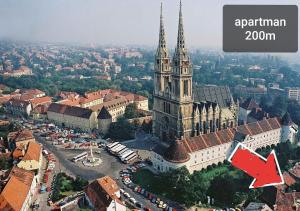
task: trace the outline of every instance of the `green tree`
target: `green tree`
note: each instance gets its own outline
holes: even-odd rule
[[[12,166],[12,162],[9,158],[3,157],[1,157],[0,160],[0,169],[4,169],[4,170],[8,169]]]
[[[76,176],[76,178],[73,183],[73,187],[75,191],[79,191],[83,190],[84,187],[88,185],[88,181],[78,176]]]
[[[137,106],[135,103],[132,103],[128,105],[125,110],[124,116],[126,119],[130,119],[138,117]]]
[[[109,138],[117,140],[128,140],[134,138],[134,129],[133,125],[128,122],[125,118],[121,117],[115,122],[111,123],[107,134],[106,137]]]

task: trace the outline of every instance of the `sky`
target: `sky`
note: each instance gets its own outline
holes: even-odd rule
[[[177,35],[179,0],[0,0],[0,39],[8,39],[26,41],[33,41],[56,42],[86,44],[101,45],[137,45],[156,46],[158,41],[160,3],[163,2],[163,11],[168,45],[172,48],[175,44]],[[188,47],[221,47],[222,43],[222,8],[224,4],[300,4],[295,0],[182,0],[185,31],[186,40]]]

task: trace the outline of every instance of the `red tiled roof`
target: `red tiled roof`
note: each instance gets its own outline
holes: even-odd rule
[[[30,190],[31,185],[34,178],[34,174],[33,172],[14,167],[11,172],[9,176],[9,181],[8,181],[0,195],[0,210],[5,210],[16,211],[21,210],[22,207],[27,197],[28,193]]]
[[[219,145],[233,141],[234,136],[236,132],[241,133],[245,135],[256,135],[260,133],[280,128],[281,126],[279,120],[275,117],[276,118],[265,119],[261,121],[256,122],[238,126],[234,128],[229,128],[217,131],[212,133],[199,135],[199,136],[185,138],[186,142],[188,146],[188,152],[192,152]]]
[[[182,140],[175,140],[168,149],[164,155],[164,158],[169,161],[172,162],[179,163],[183,163],[189,160],[190,158],[190,157],[186,148],[187,145],[184,142],[186,141]]]
[[[289,173],[285,171],[283,174],[284,181],[287,186],[290,186],[296,183],[296,181]]]
[[[10,132],[7,137],[9,141],[10,140],[15,141],[15,142],[22,141],[30,139],[34,139],[34,137],[31,131],[24,129],[26,130],[22,130],[15,132]]]
[[[39,161],[41,154],[41,148],[40,144],[34,142],[30,142],[28,146],[27,150],[22,160],[32,160]]]
[[[44,97],[35,98],[30,100],[31,104],[32,102],[33,107],[38,106],[36,105],[49,104],[52,102],[52,98],[48,96],[44,96]]]
[[[117,203],[122,204],[122,203],[119,199],[116,194],[119,190],[119,188],[116,182],[110,177],[106,176],[101,178],[94,181],[85,188],[85,192],[89,199],[92,203],[95,209],[101,211],[105,211],[112,201],[114,199]]]
[[[300,198],[300,192],[297,192],[285,193],[279,190],[277,190],[276,198],[275,207],[274,211],[300,211],[300,206],[298,205],[297,207],[297,200],[299,200]]]

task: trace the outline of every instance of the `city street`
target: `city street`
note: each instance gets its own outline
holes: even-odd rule
[[[120,187],[130,194],[130,196],[134,198],[139,202],[145,206],[154,210],[159,210],[156,205],[152,203],[141,195],[133,191],[122,183],[121,179],[119,175],[120,170],[128,168],[128,164],[123,164],[115,157],[106,152],[106,150],[102,149],[96,149],[101,151],[100,156],[102,162],[99,166],[93,167],[87,167],[83,165],[81,161],[75,163],[70,160],[75,156],[87,150],[75,149],[68,149],[58,148],[50,143],[50,142],[45,140],[45,138],[36,135],[36,140],[43,144],[44,148],[53,153],[57,159],[56,167],[56,171],[63,171],[72,176],[76,176],[77,175],[87,180],[92,181],[103,176],[108,175],[115,179]],[[154,141],[147,141],[150,137],[145,135],[143,139],[140,134],[138,141],[133,140],[123,144],[134,149],[142,149],[140,150],[148,149],[157,143]],[[176,203],[168,201],[169,204],[175,205]],[[99,155],[94,152],[94,156],[99,157]],[[123,195],[122,199],[128,200]],[[44,208],[39,210],[45,210]]]

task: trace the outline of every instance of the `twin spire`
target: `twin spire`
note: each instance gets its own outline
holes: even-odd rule
[[[182,6],[181,0],[180,2],[179,18],[178,29],[177,46],[176,45],[175,55],[179,53],[180,54],[186,51],[185,48],[184,28],[183,25]],[[160,51],[160,53],[164,52],[167,54],[166,35],[164,27],[162,6],[162,2],[161,4],[160,19],[160,26],[159,39],[158,54]]]

